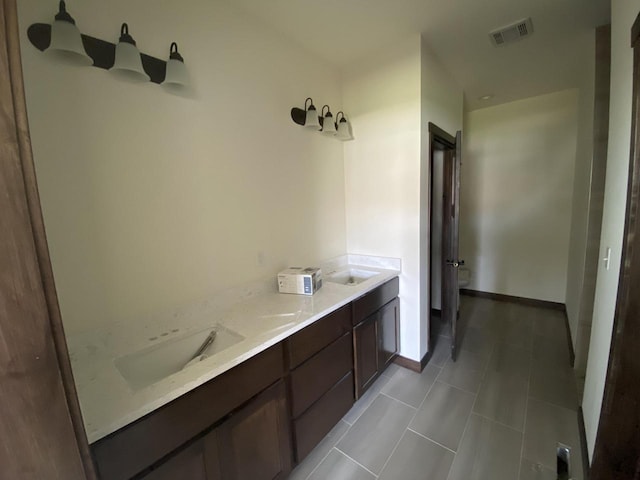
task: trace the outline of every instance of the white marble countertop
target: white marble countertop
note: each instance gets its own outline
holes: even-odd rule
[[[108,331],[94,332],[68,336],[68,341],[75,380],[89,443],[94,442],[140,418],[283,340],[289,336],[399,274],[400,268],[399,260],[350,255],[322,265],[325,280],[321,289],[312,296],[281,294],[276,291],[275,279],[256,287],[240,289],[242,294],[231,300],[226,292],[226,301],[209,301],[126,327],[122,323],[113,325]],[[202,361],[143,388],[133,389],[116,368],[116,359],[166,341],[207,328],[213,328],[217,323],[245,337],[240,342]],[[378,272],[358,285],[343,285],[326,281],[327,274],[334,270],[341,270],[352,267]]]

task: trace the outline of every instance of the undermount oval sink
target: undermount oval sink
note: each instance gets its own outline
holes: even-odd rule
[[[201,355],[202,360],[213,356],[242,341],[245,337],[219,324],[198,331],[185,334],[148,347],[133,353],[122,356],[115,359],[115,364],[119,372],[133,390],[138,390],[161,380],[184,369],[205,342],[214,329],[216,333],[214,341]]]
[[[325,277],[325,281],[350,286],[355,286],[369,279],[370,278],[379,274],[378,272],[360,269],[351,269],[340,271],[330,274]]]

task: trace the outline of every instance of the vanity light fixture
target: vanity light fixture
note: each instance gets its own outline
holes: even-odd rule
[[[340,140],[344,141],[353,139],[351,133],[350,124],[346,119],[344,113],[341,111],[336,114],[337,132],[336,137]]]
[[[66,10],[65,1],[60,1],[58,13],[53,24],[35,23],[28,27],[27,32],[29,40],[38,50],[76,64],[89,65],[106,70],[135,81],[150,81],[157,84],[180,85],[187,86],[189,80],[183,59],[178,52],[177,44],[173,43],[170,49],[170,57],[168,61],[162,60],[140,52],[128,30],[128,24],[122,24],[118,45],[104,40],[80,33],[76,26],[75,21]]]
[[[129,33],[127,24],[123,23],[121,27],[120,38],[115,50],[115,61],[110,70],[122,77],[137,82],[150,81],[150,78],[145,71],[142,64],[141,55],[132,36]]]
[[[305,127],[312,129],[319,130],[321,126],[320,125],[319,119],[316,108],[313,103],[313,101],[310,97],[305,100],[305,108],[306,112],[305,117]],[[309,103],[309,107],[307,107],[307,100]]]
[[[321,111],[323,120],[322,123],[322,130],[321,130],[324,135],[331,135],[331,136],[335,135],[337,131],[336,126],[333,119],[333,115],[331,113],[329,105],[324,105]],[[327,109],[327,113],[325,115],[325,108]]]
[[[68,63],[77,65],[86,66],[93,64],[93,59],[86,53],[81,34],[75,23],[75,21],[67,11],[65,1],[59,1],[59,10],[51,27],[51,38],[49,47],[45,50],[48,55],[63,60]]]
[[[313,99],[309,97],[305,100],[304,109],[293,107],[291,110],[291,119],[297,124],[313,130],[320,130],[321,126],[318,116],[316,108],[313,103]]]
[[[305,101],[304,109],[296,107],[291,109],[291,118],[296,124],[312,130],[318,131],[328,137],[332,137],[344,141],[353,140],[351,125],[342,111],[338,112],[335,121],[328,105],[323,105],[320,118],[312,100],[309,96]]]
[[[172,86],[183,87],[189,86],[189,78],[187,69],[184,63],[184,60],[178,51],[178,46],[176,42],[173,42],[170,47],[170,55],[166,67],[166,75],[163,84]]]

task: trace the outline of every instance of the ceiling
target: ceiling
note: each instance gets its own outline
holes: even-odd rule
[[[276,29],[292,41],[338,67],[342,68],[364,56],[374,55],[377,48],[395,40],[421,33],[444,66],[464,90],[466,108],[471,110],[546,93],[579,86],[587,56],[593,54],[589,49],[589,31],[610,21],[610,0],[227,0]],[[494,47],[489,39],[488,32],[527,17],[532,17],[534,33],[531,37],[500,47]],[[490,100],[479,100],[483,95],[494,95]]]

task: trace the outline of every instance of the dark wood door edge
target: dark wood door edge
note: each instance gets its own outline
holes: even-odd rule
[[[566,307],[564,303],[554,302],[536,299],[501,294],[468,289],[460,289],[460,294],[475,297],[488,299],[497,301],[517,303],[524,305],[542,308],[547,308],[564,312]]]
[[[640,36],[640,13],[639,13],[632,27],[631,36],[631,47],[633,47],[638,40]]]
[[[27,285],[21,285],[22,290],[13,290],[12,296],[25,304],[30,304],[32,316],[38,308],[36,297],[42,295],[45,313],[35,322],[25,322],[24,329],[36,326],[39,330],[33,333],[34,337],[51,337],[56,364],[45,368],[58,370],[67,411],[85,478],[93,480],[96,476],[90,453],[70,364],[52,271],[37,185],[28,124],[21,59],[16,1],[4,1],[2,8],[2,22],[6,32],[2,34],[4,57],[3,73],[8,77],[6,94],[12,96],[12,112],[15,130],[11,132],[3,132],[3,141],[13,138],[16,142],[20,170],[19,174],[23,190],[17,187],[6,192],[4,207],[19,209],[27,215],[31,230],[31,238],[16,246],[23,261],[23,273],[30,269],[33,261],[40,283],[38,290],[27,290]],[[66,468],[71,472],[71,465],[48,465],[52,478]],[[48,439],[41,438],[43,445],[49,440],[63,444],[70,440],[60,431],[60,437]],[[8,155],[3,160],[7,173],[12,166]],[[52,385],[40,384],[40,391],[45,392],[47,388],[53,389]],[[38,411],[34,414],[51,417],[52,411],[42,412]],[[24,384],[33,380],[34,376],[24,375]],[[47,459],[48,452],[42,451],[42,463]],[[11,345],[17,352],[21,345]],[[25,345],[25,349],[34,349],[31,344]],[[44,428],[39,434],[50,433]],[[8,217],[7,211],[1,214]],[[24,320],[16,317],[15,321]],[[34,472],[39,470],[34,466]],[[34,444],[33,449],[39,448]]]
[[[423,371],[431,357],[431,350],[424,355],[420,361],[415,360],[404,357],[399,355],[395,357],[393,362],[403,367],[418,373],[420,373]]]
[[[590,476],[590,466],[588,448],[586,437],[586,432],[584,420],[584,413],[581,405],[577,411],[578,422],[580,439],[580,444],[582,456],[583,472],[583,480],[589,480]]]
[[[568,314],[565,306],[563,310],[563,314],[566,331],[567,340],[568,342],[568,346],[570,357],[570,364],[572,368],[575,366],[575,353],[573,345],[572,336],[569,323]]]
[[[638,14],[631,32],[633,52],[631,141],[625,221],[619,279],[610,350],[604,393],[591,467],[591,476],[594,480],[625,479],[638,479],[640,472],[640,385],[638,381],[640,374],[640,364],[637,353],[638,343],[640,339],[640,302],[636,292],[640,286],[640,220],[638,216],[640,204],[640,14]]]
[[[433,123],[429,121],[428,126],[428,131],[437,138],[437,140],[441,142],[447,143],[450,145],[444,145],[451,148],[455,148],[456,138],[448,133],[444,130]]]

